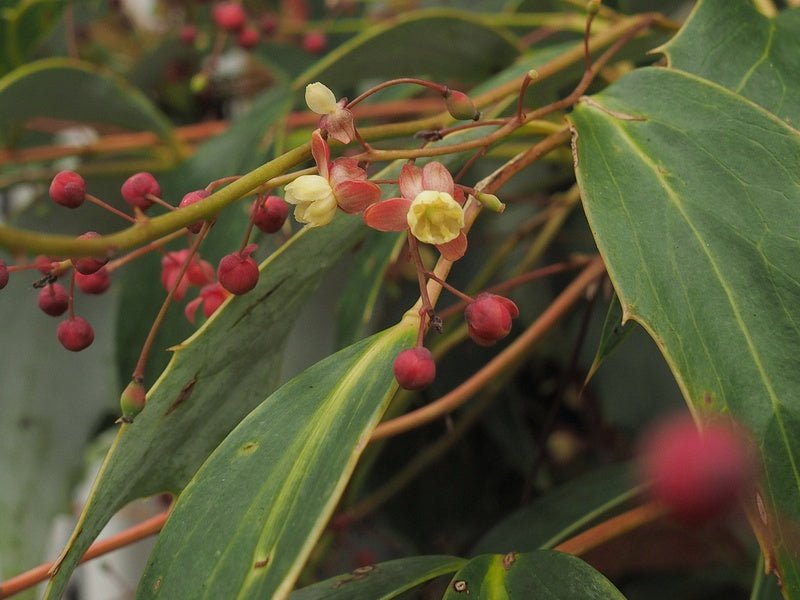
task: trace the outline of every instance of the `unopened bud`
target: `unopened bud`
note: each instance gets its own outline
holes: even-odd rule
[[[450,115],[459,120],[478,120],[480,117],[480,113],[476,108],[471,100],[465,93],[454,90],[447,90],[444,97],[447,109]]]
[[[120,398],[120,403],[122,414],[120,421],[127,423],[131,423],[136,416],[141,412],[145,405],[146,399],[146,392],[142,383],[133,379],[124,390]]]
[[[497,213],[503,213],[505,209],[505,204],[501,202],[496,195],[485,193],[477,193],[476,198],[481,204],[481,205],[490,210]]]
[[[190,89],[193,94],[198,94],[204,91],[207,87],[209,83],[209,79],[206,73],[201,72],[196,74],[191,78],[190,83]]]
[[[601,0],[589,0],[587,3],[587,9],[588,14],[592,15],[596,15],[599,11],[600,7],[602,3]]]
[[[527,77],[532,81],[533,81],[537,80],[540,76],[538,71],[534,69],[530,69],[527,73]]]

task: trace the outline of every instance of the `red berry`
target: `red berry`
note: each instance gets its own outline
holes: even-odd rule
[[[640,473],[649,484],[652,497],[663,504],[680,520],[688,524],[699,524],[724,514],[734,506],[753,481],[754,471],[748,444],[741,433],[730,427],[717,423],[707,424],[701,434],[691,419],[683,417],[661,423],[645,437],[640,458]]]
[[[512,320],[520,314],[516,305],[510,300],[504,297],[488,293],[482,293],[465,308],[465,318],[467,322],[470,337],[478,344],[484,346],[494,345],[497,341],[507,336],[511,330]]]
[[[179,38],[181,43],[185,45],[190,46],[194,44],[196,40],[197,36],[197,27],[192,24],[184,24],[179,33]]]
[[[317,54],[322,52],[326,49],[328,42],[326,35],[319,31],[310,31],[303,37],[303,47],[308,53]]]
[[[255,201],[251,209],[251,218],[254,224],[262,231],[266,233],[274,233],[280,230],[286,220],[288,213],[288,204],[281,197],[272,195],[267,197],[263,204],[258,200]]]
[[[245,27],[238,33],[237,42],[240,47],[246,50],[250,50],[258,44],[259,37],[259,33],[256,29],[249,27]]]
[[[108,258],[103,259],[89,258],[73,258],[71,261],[75,270],[79,273],[86,275],[94,273],[104,266],[108,262]],[[87,232],[78,237],[78,239],[93,239],[101,237],[99,233],[95,232]]]
[[[436,373],[436,365],[431,353],[426,347],[415,347],[400,352],[395,359],[393,367],[394,375],[400,387],[410,390],[421,390],[429,386],[434,380]]]
[[[70,208],[77,208],[85,201],[86,185],[84,180],[80,175],[73,171],[64,170],[56,174],[52,181],[49,189],[49,193],[52,200],[58,204]]]
[[[60,323],[57,329],[57,337],[61,344],[68,350],[75,352],[81,351],[91,345],[94,339],[94,333],[92,327],[86,320],[81,317],[74,317]]]
[[[4,260],[0,259],[0,289],[3,289],[8,284],[9,278],[9,273],[7,265]]]
[[[195,256],[187,269],[187,277],[190,283],[197,286],[202,287],[212,283],[215,278],[215,272],[213,267],[210,263]]]
[[[52,283],[44,287],[39,291],[38,298],[38,307],[45,313],[51,316],[60,316],[66,311],[69,305],[69,295],[66,289],[61,285],[57,283]]]
[[[255,249],[255,245],[251,244],[244,251],[232,253],[222,258],[219,264],[217,272],[219,283],[232,294],[239,295],[245,294],[251,290],[256,286],[259,276],[258,266],[255,262],[249,255]]]
[[[179,208],[183,208],[185,207],[201,201],[210,195],[208,191],[201,189],[185,194],[179,204]],[[198,233],[201,229],[204,221],[199,221],[187,226],[188,230],[194,233]]]
[[[273,35],[276,31],[278,27],[278,19],[273,13],[267,13],[261,16],[260,23],[260,27],[265,36],[269,36]]]
[[[78,272],[75,273],[75,283],[81,291],[87,294],[93,294],[98,295],[104,293],[109,287],[111,283],[110,275],[107,269],[104,267],[89,275]]]
[[[160,187],[154,176],[148,172],[140,172],[129,177],[123,184],[121,188],[121,193],[125,201],[132,206],[137,207],[144,211],[151,207],[154,202],[146,197],[152,195],[160,198],[161,192]]]
[[[237,2],[230,1],[228,2],[219,2],[213,8],[213,19],[218,28],[231,32],[237,32],[245,25],[246,19],[246,14],[242,6]]]

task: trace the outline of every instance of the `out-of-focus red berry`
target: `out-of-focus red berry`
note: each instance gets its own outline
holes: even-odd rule
[[[255,249],[256,245],[252,244],[240,252],[234,252],[222,258],[217,269],[217,274],[219,282],[226,290],[235,295],[241,295],[250,291],[256,286],[259,276],[259,271],[257,265],[250,255]]]
[[[249,50],[253,49],[258,44],[259,38],[259,31],[253,28],[245,26],[237,35],[237,43],[242,49]]]
[[[84,202],[86,193],[86,185],[84,179],[77,173],[73,171],[65,170],[56,174],[53,179],[49,188],[49,195],[53,201],[62,206],[69,208],[77,208]]]
[[[288,205],[282,197],[271,195],[266,198],[262,204],[259,200],[255,201],[251,209],[251,218],[254,224],[262,231],[266,233],[274,233],[280,230],[286,220],[288,213]]]
[[[400,387],[410,390],[421,390],[429,386],[435,378],[436,372],[436,365],[431,353],[426,347],[414,347],[400,352],[395,359],[393,367],[394,375]]]
[[[79,273],[86,275],[94,273],[104,266],[108,262],[108,258],[103,259],[91,258],[73,258],[71,261],[75,270]],[[101,237],[99,233],[91,231],[78,236],[78,239],[93,239]]]
[[[104,267],[93,273],[88,275],[78,272],[75,273],[75,282],[79,289],[84,293],[98,295],[104,293],[109,287],[111,283],[110,272]]]
[[[642,477],[649,486],[651,497],[668,508],[675,517],[687,524],[697,525],[723,515],[732,508],[753,483],[755,472],[753,458],[746,437],[738,430],[720,423],[708,423],[701,433],[689,417],[680,417],[665,421],[644,436],[639,459],[639,469]]]
[[[197,28],[194,24],[188,23],[182,26],[179,34],[179,38],[182,44],[189,46],[193,45],[195,43],[198,33]]]
[[[265,36],[269,37],[275,33],[278,27],[278,19],[273,13],[267,13],[262,15],[259,23],[261,30]]]
[[[75,352],[81,351],[91,345],[94,339],[94,333],[92,327],[86,320],[81,317],[74,317],[61,322],[57,329],[57,337],[62,346],[68,350]]]
[[[158,197],[161,195],[161,189],[155,177],[150,172],[140,172],[131,176],[125,181],[121,187],[121,194],[124,200],[130,205],[138,208],[144,211],[153,205],[153,201],[147,198],[147,195],[152,195]]]
[[[197,308],[202,305],[204,317],[209,318],[231,294],[217,282],[205,286],[201,289],[198,297],[188,303],[185,308],[185,314],[190,323],[194,324]]]
[[[61,285],[57,283],[53,283],[45,286],[39,292],[37,302],[39,308],[45,313],[51,316],[60,316],[68,309],[69,303],[69,295],[66,289]]]
[[[487,293],[482,293],[465,308],[465,316],[470,336],[478,345],[489,346],[493,345],[499,340],[507,336],[511,330],[512,320],[520,314],[516,305],[509,299],[498,295]]]
[[[239,2],[231,1],[226,2],[219,2],[214,5],[212,15],[215,25],[221,29],[231,32],[237,32],[245,25],[247,16],[243,8]]]
[[[312,54],[318,54],[324,52],[328,44],[327,36],[323,32],[317,31],[309,31],[304,35],[302,43],[305,50]]]
[[[9,278],[9,273],[7,265],[4,260],[0,259],[0,289],[3,289],[8,284]]]

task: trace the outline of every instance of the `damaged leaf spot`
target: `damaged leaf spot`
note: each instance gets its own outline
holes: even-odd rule
[[[259,443],[255,441],[249,441],[242,445],[240,451],[240,455],[249,455],[255,452],[259,445]]]
[[[181,389],[176,398],[170,405],[164,415],[167,416],[177,409],[179,405],[188,399],[192,392],[194,386],[196,382],[196,378],[192,377]]]
[[[254,563],[254,569],[261,569],[265,567],[269,564],[270,560],[270,559],[269,555],[263,559],[259,560]]]
[[[465,580],[458,580],[453,583],[453,588],[455,592],[460,593],[468,594],[470,593],[469,589],[468,584]]]
[[[502,561],[504,569],[509,570],[517,560],[517,552],[510,552],[505,554]]]

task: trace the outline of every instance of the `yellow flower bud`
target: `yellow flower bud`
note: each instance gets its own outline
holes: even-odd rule
[[[335,215],[337,208],[337,203],[332,189],[327,179],[317,175],[302,175],[285,187],[285,202],[296,205],[294,215],[297,222],[305,224],[309,227],[317,227],[326,225],[331,222]]]
[[[411,204],[407,216],[407,221],[413,235],[422,242],[433,244],[442,244],[457,238],[464,225],[464,215],[462,207],[456,202],[450,194],[444,192],[425,190],[417,195]]]
[[[321,115],[326,115],[336,111],[338,107],[335,95],[327,86],[319,82],[307,84],[305,94],[305,100],[310,110]]]

